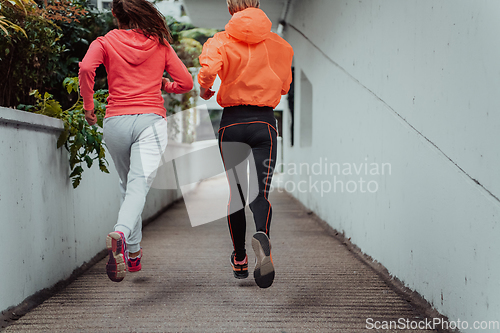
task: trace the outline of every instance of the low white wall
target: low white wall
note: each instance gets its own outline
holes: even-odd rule
[[[68,153],[64,148],[56,149],[56,142],[64,124],[59,120],[40,115],[0,107],[0,225],[3,254],[2,268],[0,272],[0,311],[16,305],[39,290],[52,286],[59,281],[69,277],[72,272],[105,248],[105,237],[115,224],[120,202],[118,179],[109,153],[107,157],[111,174],[103,174],[95,166],[89,170],[85,168],[81,184],[77,189],[73,189],[69,177]],[[149,218],[173,201],[179,198],[179,191],[152,189],[148,195],[143,219]]]
[[[425,298],[440,312],[453,320],[467,321],[470,326],[462,332],[472,332],[474,321],[500,321],[500,201],[500,151],[497,144],[500,140],[500,100],[495,92],[500,91],[500,46],[495,42],[500,25],[500,1],[413,0],[343,1],[331,0],[304,1],[294,0],[287,18],[286,38],[295,49],[295,145],[290,145],[290,112],[285,112],[283,143],[285,170],[282,186],[336,229],[342,232],[364,252],[383,264],[391,273]]]

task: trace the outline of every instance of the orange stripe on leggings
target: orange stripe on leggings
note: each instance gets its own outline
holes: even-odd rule
[[[266,183],[264,191],[264,198],[268,201],[269,205],[269,207],[266,222],[266,234],[270,233],[269,232],[268,228],[269,218],[271,208],[271,204],[267,198],[266,195],[267,185],[269,177],[270,167],[271,160],[272,156],[272,150],[273,146],[272,141],[273,143],[270,128],[273,127],[268,124],[268,129],[270,137],[270,141],[271,143],[269,159],[268,171],[266,177]]]
[[[230,207],[231,199],[232,195],[230,182],[228,174],[228,171],[226,170],[226,166],[224,161],[222,145],[223,136],[225,131],[225,128],[224,128],[221,134],[220,145],[221,156],[223,161],[224,167],[226,171],[226,176],[228,181],[230,193],[230,196],[228,204],[227,212],[228,224],[230,229],[231,239],[232,237],[233,247],[235,251],[235,244],[232,229],[230,219]]]

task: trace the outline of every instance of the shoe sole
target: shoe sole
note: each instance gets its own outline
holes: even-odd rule
[[[124,256],[122,253],[123,243],[121,236],[117,233],[113,232],[108,234],[106,238],[106,244],[108,251],[109,257],[108,262],[106,265],[106,271],[109,278],[111,280],[114,282],[119,282],[123,280],[125,276],[127,269]]]
[[[142,270],[142,267],[140,266],[136,267],[128,267],[128,271],[131,272],[137,272]]]
[[[257,285],[261,288],[267,288],[271,286],[274,280],[275,274],[274,266],[272,261],[271,252],[271,245],[269,239],[265,233],[261,232],[257,232],[252,239],[252,246],[256,256],[256,265],[254,271],[254,277]]]
[[[234,271],[233,270],[234,276],[237,279],[244,279],[248,278],[249,274],[247,270],[246,273],[242,273]]]

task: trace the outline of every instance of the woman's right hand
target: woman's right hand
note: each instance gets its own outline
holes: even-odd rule
[[[205,88],[201,87],[200,88],[200,97],[204,99],[204,100],[208,100],[216,93],[210,89]]]
[[[94,109],[90,110],[84,110],[85,116],[85,118],[89,125],[92,126],[96,124],[97,122],[97,118],[95,114]]]

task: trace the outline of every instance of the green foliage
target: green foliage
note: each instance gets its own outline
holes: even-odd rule
[[[12,30],[7,34],[0,30],[0,78],[0,105],[9,106],[14,106],[20,103],[25,103],[29,102],[28,92],[32,89],[40,89],[49,84],[59,62],[60,54],[64,52],[64,47],[57,42],[63,36],[57,26],[50,21],[40,16],[34,15],[26,15],[25,12],[3,4],[2,14],[23,30]]]
[[[186,38],[193,39],[197,41],[202,45],[209,39],[207,38],[214,37],[212,36],[220,30],[215,29],[197,28],[192,28],[192,29],[180,31],[179,33],[182,38]]]
[[[165,20],[171,32],[174,42],[174,44],[182,38],[181,32],[187,30],[193,29],[196,27],[189,23],[177,22],[174,17],[168,16],[165,19]]]
[[[198,58],[202,51],[202,45],[197,41],[193,39],[189,38],[182,38],[174,47],[178,56],[182,59],[186,67],[200,67],[199,60]]]
[[[48,0],[43,4],[38,5],[30,0],[0,0],[0,28],[0,48],[0,105],[14,107],[20,104],[34,104],[34,98],[28,94],[32,90],[43,90],[49,92],[62,104],[63,108],[70,107],[76,99],[76,94],[65,94],[61,87],[61,82],[65,77],[78,75],[78,62],[83,58],[91,41],[111,30],[114,26],[111,13],[102,13],[89,8],[85,0]],[[106,88],[105,70],[101,67],[97,72],[96,85],[98,89]]]
[[[23,12],[27,14],[26,6],[25,5],[24,0],[9,0],[7,1],[0,1],[0,12],[4,13],[3,12],[3,7],[9,7],[15,11],[22,13]],[[9,35],[9,30],[13,30],[16,31],[21,32],[27,37],[26,33],[21,27],[14,23],[8,20],[6,16],[0,15],[0,28],[5,35]]]
[[[60,62],[55,74],[54,79],[50,84],[50,92],[66,107],[70,107],[74,102],[77,96],[74,93],[69,95],[60,89],[60,82],[66,77],[72,77],[78,75],[79,68],[78,63],[82,60],[86,53],[91,42],[100,36],[104,35],[114,27],[113,18],[111,12],[100,12],[96,9],[88,8],[86,14],[80,17],[78,22],[62,22],[58,23],[61,29],[63,35],[59,42],[64,46],[65,51],[61,56]],[[95,81],[95,89],[107,89],[107,85],[106,72],[103,65],[97,69]]]
[[[4,35],[8,35],[9,33],[7,29],[12,29],[18,32],[21,32],[28,38],[25,31],[22,28],[6,19],[6,17],[0,15],[0,29],[6,34]],[[1,4],[0,6],[1,8]]]
[[[166,17],[166,21],[172,35],[174,41],[172,46],[186,67],[191,68],[200,66],[198,58],[202,51],[202,45],[206,40],[214,35],[219,30],[195,28],[192,24],[177,22],[173,17]],[[194,106],[198,92],[195,89],[181,96],[177,96],[174,94],[167,94],[168,103],[167,112],[168,115],[174,114],[176,111],[189,109]],[[183,142],[188,142],[192,141],[186,129],[191,127],[190,123],[191,119],[183,119]],[[174,126],[170,127],[171,135],[176,136],[181,130],[176,127],[178,123],[174,123]]]
[[[202,46],[208,38],[212,37],[219,30],[211,29],[197,28],[190,24],[177,22],[173,17],[166,17],[166,21],[172,35],[174,42],[172,46],[180,58],[188,68],[191,67],[200,67],[198,58],[202,50]]]
[[[108,163],[105,157],[105,150],[102,138],[102,133],[103,121],[105,113],[105,105],[108,94],[107,90],[98,90],[94,95],[94,99],[95,113],[97,117],[97,125],[89,126],[85,118],[83,104],[79,95],[75,104],[67,110],[63,110],[60,103],[50,94],[46,92],[42,95],[37,89],[30,93],[36,100],[35,105],[20,105],[19,107],[25,110],[61,119],[64,123],[65,128],[59,137],[57,143],[58,148],[64,146],[70,154],[69,162],[71,171],[70,175],[74,189],[80,184],[85,164],[89,169],[97,159],[99,168],[102,172],[109,173],[107,167]],[[74,92],[78,93],[78,77],[69,77],[63,80],[63,85],[68,94]]]

